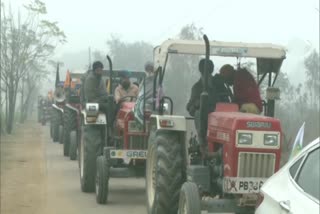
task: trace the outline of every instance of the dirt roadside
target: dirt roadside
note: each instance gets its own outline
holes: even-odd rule
[[[40,125],[34,121],[28,121],[22,125],[17,125],[15,134],[5,136],[1,136],[0,151],[0,164],[1,162],[0,175],[1,182],[0,188],[1,214],[32,214],[45,213],[44,211],[46,204],[46,185],[47,179],[46,170],[45,147]]]

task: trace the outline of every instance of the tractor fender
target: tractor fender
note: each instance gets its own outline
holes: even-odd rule
[[[52,104],[52,107],[57,110],[61,112],[63,115],[64,111],[64,110],[56,105],[57,104]]]
[[[79,114],[79,110],[69,104],[65,104],[67,105],[65,106],[71,110],[75,111],[77,114],[78,115]]]
[[[99,112],[98,116],[95,122],[90,122],[88,123],[86,119],[87,117],[86,111],[84,110],[82,110],[81,113],[84,125],[105,125],[107,124],[106,115],[103,113]]]
[[[150,125],[155,126],[157,130],[162,130],[175,131],[179,131],[186,132],[187,130],[186,119],[184,116],[168,115],[151,115],[150,121]],[[172,122],[172,126],[166,126],[168,127],[161,126],[161,123],[159,123],[163,120],[166,120]]]

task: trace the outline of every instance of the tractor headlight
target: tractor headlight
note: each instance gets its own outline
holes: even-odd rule
[[[238,136],[238,144],[245,145],[253,144],[252,143],[252,134],[248,133],[239,133]]]
[[[99,104],[97,103],[87,103],[86,106],[86,112],[88,117],[94,117],[98,116],[99,112]]]
[[[269,146],[277,146],[278,144],[278,134],[264,134],[264,145]]]

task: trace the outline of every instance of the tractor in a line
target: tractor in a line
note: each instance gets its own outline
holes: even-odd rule
[[[81,108],[80,97],[81,79],[84,74],[82,73],[72,73],[67,72],[65,88],[66,98],[66,104],[64,108],[63,120],[64,120],[63,143],[63,156],[69,156],[70,160],[75,160],[77,156],[77,130],[79,126],[80,120],[80,114]]]
[[[205,43],[201,41],[173,40],[168,40],[154,50],[154,58],[155,66],[158,71],[160,84],[165,88],[169,79],[165,77],[170,71],[168,64],[172,55],[182,55],[205,56],[207,63],[211,55],[215,61],[219,56],[221,60],[233,58],[241,68],[241,60],[254,59],[257,66],[257,81],[259,85],[266,79],[267,83],[266,97],[264,103],[264,115],[258,115],[239,112],[239,105],[231,103],[217,103],[215,111],[208,114],[208,74],[207,64],[201,78],[204,84],[203,91],[200,98],[200,125],[199,136],[194,124],[194,118],[187,115],[178,114],[179,109],[175,109],[175,98],[171,97],[171,92],[166,89],[166,96],[171,98],[172,115],[167,115],[156,111],[151,115],[149,127],[150,133],[148,143],[146,179],[147,210],[149,214],[187,213],[200,214],[202,209],[212,213],[222,212],[243,213],[253,213],[260,188],[267,179],[279,169],[281,149],[282,133],[280,121],[274,117],[275,100],[280,99],[280,90],[274,87],[282,63],[286,56],[286,51],[282,46],[270,44],[242,43],[214,41],[210,41],[204,36]],[[164,99],[161,105],[167,104]],[[204,141],[198,140],[201,136]],[[169,77],[173,79],[174,74]]]
[[[147,144],[147,125],[139,126],[133,116],[133,108],[136,97],[125,97],[116,105],[113,92],[120,81],[120,77],[124,71],[119,70],[117,71],[112,70],[112,63],[109,57],[110,69],[103,72],[103,76],[107,76],[108,91],[109,96],[102,98],[103,102],[107,103],[107,112],[102,112],[98,103],[83,103],[83,108],[81,112],[81,128],[78,133],[79,145],[78,149],[79,153],[80,181],[82,191],[87,192],[96,191],[96,203],[103,204],[107,203],[108,193],[109,179],[113,177],[135,177],[144,176]],[[130,76],[131,82],[141,82],[145,76],[145,72],[131,71]],[[124,101],[129,98],[130,102]]]
[[[55,88],[51,113],[50,130],[50,134],[53,140],[53,142],[60,142],[61,145],[63,142],[63,116],[65,104],[66,95],[65,94],[64,85],[64,81],[60,81],[59,74],[59,63],[57,66]]]

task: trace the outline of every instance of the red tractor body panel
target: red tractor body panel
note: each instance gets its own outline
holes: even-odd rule
[[[145,131],[144,131],[137,127],[136,123],[138,122],[134,121],[134,116],[133,111],[135,104],[134,102],[124,102],[123,104],[122,102],[120,109],[117,114],[116,123],[116,131],[118,135],[123,137],[124,146],[123,148],[124,150],[133,149],[142,149],[143,146],[133,145],[136,144],[141,144],[132,138],[132,137],[137,138],[144,138],[137,141],[147,141],[148,134],[147,130]],[[131,125],[134,130],[133,131],[130,127],[130,123]]]
[[[282,133],[279,119],[252,114],[237,112],[218,112],[209,113],[208,124],[208,130],[207,134],[209,147],[210,152],[216,151],[215,145],[219,144],[223,146],[224,177],[241,177],[239,170],[241,165],[239,162],[242,161],[242,165],[245,163],[251,165],[252,168],[259,168],[259,164],[268,164],[271,162],[265,163],[263,162],[265,157],[264,155],[269,155],[274,156],[275,160],[272,174],[278,170],[280,165],[281,143]],[[253,143],[250,145],[240,145],[237,141],[237,137],[239,132],[251,134]],[[278,133],[278,139],[279,141],[278,146],[271,146],[265,145],[265,134],[269,134]],[[263,175],[263,172],[253,173],[247,172],[246,174],[253,177],[258,177],[256,174]],[[245,158],[250,158],[250,160],[242,159],[240,157],[240,153],[244,153]],[[250,166],[245,166],[241,166],[242,170],[245,167],[245,170],[250,171]],[[260,169],[252,169],[252,171],[258,170]],[[266,178],[271,175],[265,175]],[[271,166],[263,166],[267,168]]]

